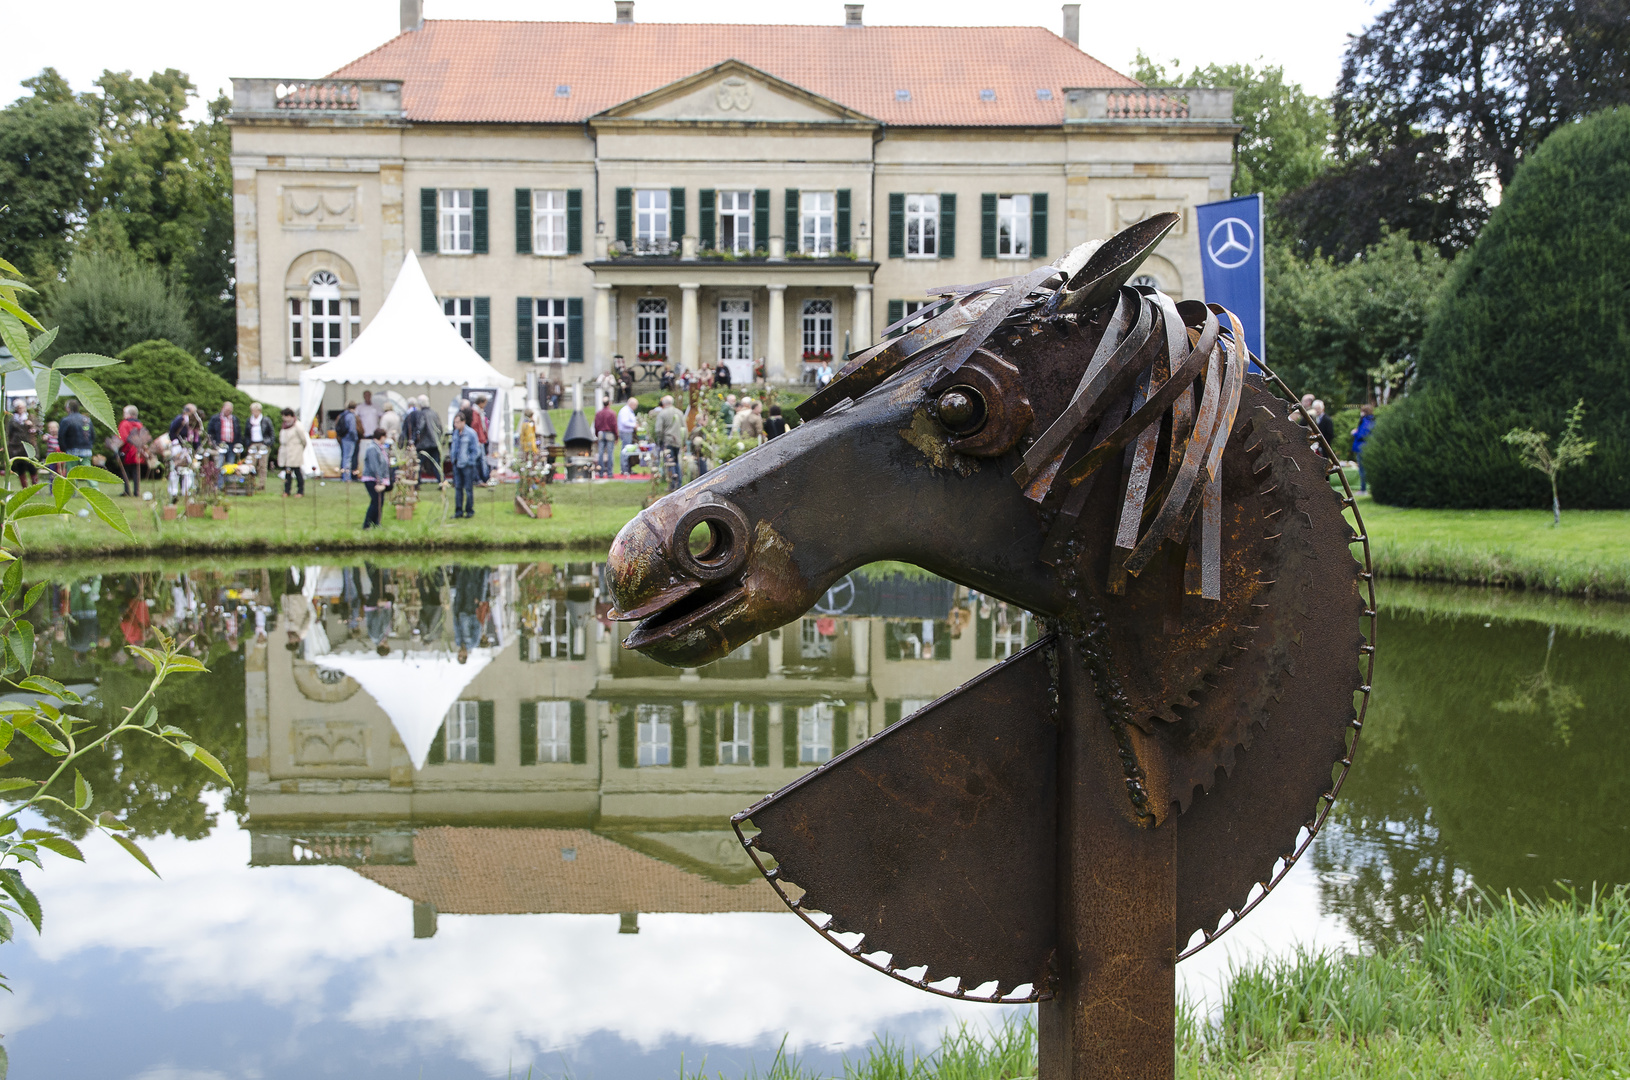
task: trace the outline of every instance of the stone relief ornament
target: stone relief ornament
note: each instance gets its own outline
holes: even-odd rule
[[[291,228],[348,228],[358,225],[358,192],[355,187],[299,186],[283,188],[283,224]]]
[[[745,112],[752,106],[753,86],[745,79],[738,76],[733,76],[724,80],[717,88],[717,106],[722,111],[739,110]]]

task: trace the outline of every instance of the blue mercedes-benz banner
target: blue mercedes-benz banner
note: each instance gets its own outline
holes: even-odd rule
[[[1247,345],[1256,357],[1266,360],[1263,337],[1265,320],[1263,241],[1263,202],[1260,193],[1197,206],[1204,295],[1207,302],[1220,304],[1238,316],[1244,329]]]

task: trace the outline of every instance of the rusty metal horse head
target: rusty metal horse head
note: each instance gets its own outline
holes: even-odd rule
[[[803,424],[658,501],[621,531],[608,559],[620,617],[640,620],[624,644],[677,667],[702,665],[803,614],[845,573],[872,560],[902,560],[1041,615],[1048,632],[1037,644],[736,816],[749,850],[792,908],[852,956],[925,989],[976,1000],[1052,1000],[1060,1019],[1044,1025],[1044,1074],[1150,1049],[1149,1023],[1170,1035],[1171,965],[1236,921],[1306,848],[1350,764],[1356,693],[1367,699],[1361,592],[1370,575],[1353,557],[1352,500],[1311,424],[1295,422],[1228,311],[1126,283],[1176,219],[1164,214],[1022,277],[952,289],[847,363],[838,378],[799,407]]]

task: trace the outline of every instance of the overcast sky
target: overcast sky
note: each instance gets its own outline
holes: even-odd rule
[[[64,73],[76,89],[85,90],[104,69],[129,70],[141,75],[173,66],[189,73],[206,98],[229,88],[231,76],[306,78],[323,75],[388,40],[398,29],[398,0],[348,0],[312,5],[223,4],[220,0],[164,0],[135,5],[128,0],[66,0],[62,3],[11,5],[7,13],[9,48],[0,52],[0,100],[10,101],[23,92],[17,83],[49,65]],[[1361,30],[1387,0],[1231,0],[1166,0],[1160,3],[1085,1],[1082,5],[1082,48],[1112,66],[1125,71],[1140,48],[1159,59],[1201,62],[1263,61],[1283,65],[1289,77],[1321,95],[1333,89],[1347,37]],[[1000,4],[970,0],[876,0],[866,5],[865,22],[876,25],[1037,25],[1058,32],[1061,27],[1060,5],[1050,0],[1006,0]],[[842,0],[783,0],[769,7],[757,0],[637,0],[637,21],[834,24],[843,22]],[[426,18],[613,20],[613,0],[569,4],[539,0],[424,0]]]

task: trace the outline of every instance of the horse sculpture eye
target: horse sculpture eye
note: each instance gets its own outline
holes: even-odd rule
[[[944,391],[936,401],[935,411],[941,424],[954,433],[961,435],[971,434],[982,425],[986,417],[986,407],[982,396],[973,387],[959,384]]]

